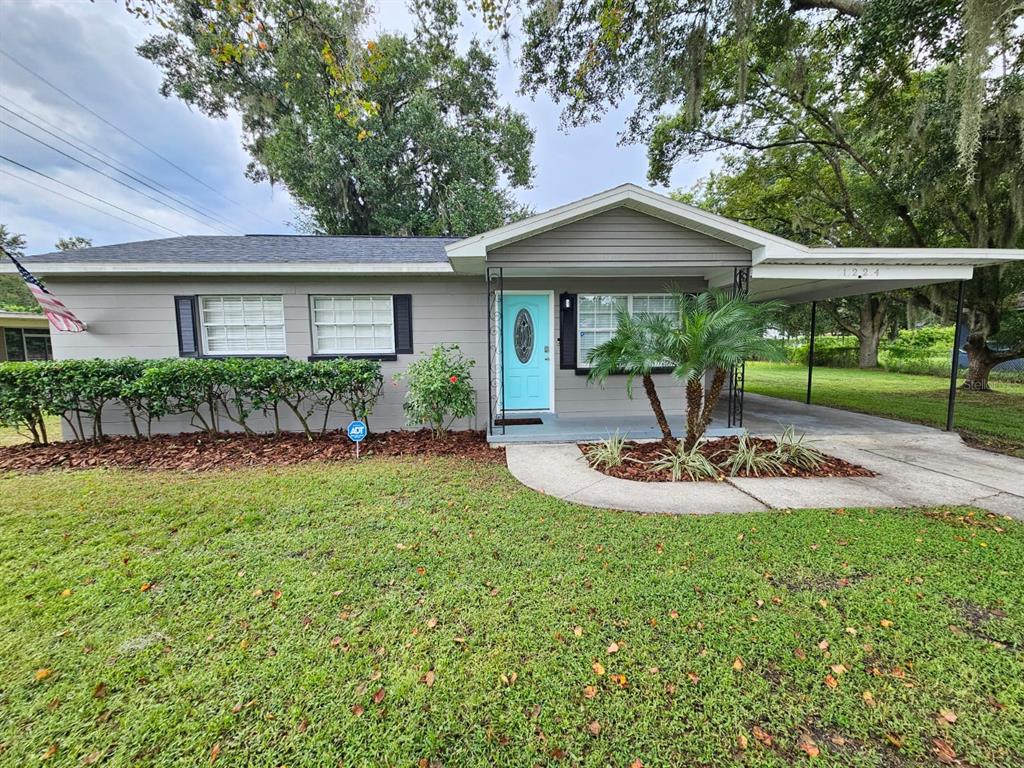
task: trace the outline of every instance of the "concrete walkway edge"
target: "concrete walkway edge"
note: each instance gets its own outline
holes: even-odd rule
[[[506,446],[508,469],[521,483],[537,491],[586,506],[651,513],[704,514],[760,511],[771,509],[867,507],[972,506],[1024,520],[1024,461],[974,449],[964,445],[958,436],[930,430],[926,433],[833,436],[815,441],[815,448],[877,472],[874,478],[730,478],[720,482],[649,483],[612,478],[589,467],[576,444],[518,444]]]

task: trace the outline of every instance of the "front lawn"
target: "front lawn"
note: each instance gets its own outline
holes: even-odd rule
[[[222,766],[715,765],[784,766],[820,751],[817,765],[930,765],[941,754],[978,766],[1007,766],[1024,762],[1024,526],[1000,519],[961,520],[961,513],[846,510],[678,518],[595,511],[539,495],[517,484],[502,466],[447,459],[374,459],[362,462],[189,474],[94,471],[0,477],[0,763],[73,765]]]
[[[941,427],[945,427],[949,381],[939,377],[891,373],[887,371],[815,367],[813,375],[812,403]],[[993,380],[993,392],[985,393],[958,391],[956,401],[956,428],[970,437],[1024,458],[1024,385]],[[806,395],[807,367],[789,364],[752,362],[747,364],[745,388],[750,392],[803,402]]]

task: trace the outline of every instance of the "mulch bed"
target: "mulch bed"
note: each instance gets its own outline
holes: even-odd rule
[[[310,440],[300,433],[250,436],[234,433],[212,435],[201,433],[184,433],[176,435],[162,435],[147,439],[115,437],[102,442],[58,442],[47,446],[19,445],[0,448],[0,471],[30,472],[54,469],[130,468],[135,469],[197,471],[243,467],[284,466],[311,461],[347,461],[355,458],[355,446],[344,434],[334,433]],[[505,463],[505,450],[490,448],[482,431],[453,432],[441,440],[433,439],[429,430],[385,432],[371,435],[361,444],[361,457],[441,456]]]
[[[597,471],[616,478],[646,482],[672,482],[670,470],[654,470],[648,463],[655,462],[666,449],[660,442],[640,443],[630,441],[625,444],[622,456],[628,457],[620,466],[608,468],[602,466],[596,467]],[[838,458],[824,455],[822,464],[816,470],[805,470],[784,464],[781,472],[763,473],[756,477],[873,477],[876,473]],[[724,437],[704,441],[699,444],[699,451],[717,466],[726,464],[738,444],[738,437]],[[748,438],[748,441],[767,451],[775,450],[776,442],[767,438]],[[595,444],[578,444],[585,455]],[[707,482],[719,481],[727,477],[727,471],[720,469],[718,478]],[[685,474],[680,482],[692,482]],[[741,472],[738,477],[755,477]]]

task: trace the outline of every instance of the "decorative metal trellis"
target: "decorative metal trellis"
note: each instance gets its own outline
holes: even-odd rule
[[[728,393],[727,426],[731,428],[743,426],[745,373],[745,362],[740,365],[732,367],[728,374]],[[744,297],[749,294],[750,267],[735,267],[733,276],[732,297]]]
[[[503,363],[500,348],[504,335],[502,305],[503,287],[503,269],[499,267],[486,267],[485,272],[485,286],[487,298],[487,308],[488,412],[488,435],[495,435],[500,426],[500,434],[505,435],[505,424],[502,418],[503,412],[502,399]]]

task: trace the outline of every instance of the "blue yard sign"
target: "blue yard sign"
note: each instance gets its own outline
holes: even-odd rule
[[[347,427],[347,435],[356,445],[356,456],[359,457],[359,443],[366,438],[368,433],[367,425],[362,420],[353,420]]]

